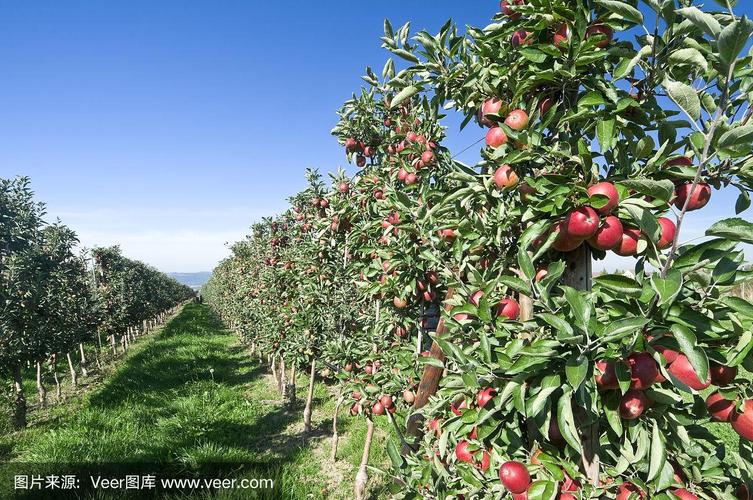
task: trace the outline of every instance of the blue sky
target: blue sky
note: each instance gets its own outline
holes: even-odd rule
[[[126,253],[168,271],[209,271],[227,252],[225,243],[243,238],[254,219],[284,210],[286,198],[304,186],[303,170],[308,166],[331,172],[346,164],[342,150],[330,134],[338,106],[361,86],[365,65],[380,70],[388,55],[379,46],[385,16],[397,26],[410,19],[414,28],[435,31],[450,17],[460,24],[485,25],[498,8],[497,1],[264,2],[132,1],[126,2],[60,1],[0,2],[0,176],[29,175],[39,200],[47,202],[49,212],[76,230],[85,245],[120,243]],[[731,214],[736,195],[715,193],[711,207],[690,220],[700,233],[712,219]],[[462,133],[452,132],[446,145],[457,152],[476,141],[484,133],[473,126]],[[474,147],[460,158],[472,162],[476,154]]]

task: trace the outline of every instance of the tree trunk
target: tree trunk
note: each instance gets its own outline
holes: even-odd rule
[[[16,430],[20,430],[25,428],[27,424],[27,404],[23,389],[23,383],[20,364],[15,364],[12,371],[13,377],[13,386],[15,394],[13,425]]]
[[[70,373],[71,375],[71,380],[74,387],[77,387],[78,383],[78,380],[77,373],[74,366],[70,352],[69,351],[66,355]]]
[[[100,359],[102,355],[102,342],[101,333],[98,328],[97,331],[97,347],[95,350],[95,359],[98,369],[102,369],[101,359]]]
[[[280,382],[282,399],[285,400],[287,395],[287,387],[286,374],[284,358],[281,357],[281,362],[280,371],[281,377]]]
[[[307,397],[306,404],[304,412],[304,432],[308,433],[312,430],[311,426],[312,408],[314,391],[315,373],[316,361],[312,358],[311,364],[310,375]]]
[[[115,338],[115,334],[110,335],[111,345],[113,356],[114,357],[118,356],[117,355],[117,350]]]
[[[277,383],[276,362],[273,355],[269,355],[268,358],[271,369],[272,374],[275,381]]]
[[[566,255],[566,268],[563,280],[564,284],[579,290],[592,290],[592,263],[590,250],[587,245],[581,245],[578,249]],[[599,446],[599,427],[597,422],[589,426],[585,426],[580,430],[582,445],[581,461],[584,474],[594,486],[598,486],[600,469]]]
[[[86,358],[85,354],[84,345],[83,343],[79,343],[80,361],[80,366],[83,378],[84,377],[88,377],[88,372],[85,366],[86,364]]]
[[[337,401],[333,416],[333,434],[332,438],[331,459],[333,462],[336,461],[337,451],[339,438],[338,433],[337,424],[338,414],[344,399],[342,395],[342,389],[341,393]]]
[[[356,500],[364,500],[366,486],[368,479],[366,468],[368,463],[370,448],[372,442],[374,429],[374,424],[370,417],[367,420],[367,433],[365,439],[362,457],[360,465],[355,482],[355,496]]]
[[[46,404],[47,390],[43,383],[42,378],[42,366],[41,362],[37,361],[36,366],[36,380],[38,395],[38,399],[41,406],[45,408]]]
[[[62,394],[61,386],[58,375],[57,370],[57,354],[53,354],[51,357],[51,366],[53,373],[53,377],[56,387],[56,400],[59,404]]]

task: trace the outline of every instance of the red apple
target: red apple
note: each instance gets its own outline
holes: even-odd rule
[[[517,184],[519,180],[518,176],[514,170],[508,165],[503,165],[496,169],[494,176],[494,181],[498,189],[503,189],[513,187]]]
[[[645,394],[639,390],[631,389],[623,395],[619,405],[619,413],[621,417],[627,420],[632,420],[639,417],[649,405],[649,401]]]
[[[562,252],[569,252],[574,250],[582,244],[583,239],[570,235],[567,230],[567,221],[565,220],[556,223],[551,230],[558,235],[552,246],[556,250]]]
[[[427,427],[434,433],[436,437],[439,437],[441,433],[441,421],[435,418],[428,422]]]
[[[468,463],[473,463],[473,456],[475,452],[469,452],[470,443],[464,440],[457,443],[455,451],[456,458],[460,461]]]
[[[711,383],[710,375],[706,382],[702,382],[693,368],[688,359],[684,354],[679,354],[673,363],[669,367],[668,371],[680,381],[689,387],[696,390],[702,390],[708,387]]]
[[[567,50],[567,46],[569,42],[570,34],[569,26],[563,22],[557,29],[553,35],[552,39],[552,43],[558,48],[563,51]]]
[[[494,126],[494,122],[485,116],[491,114],[498,115],[503,105],[503,101],[497,97],[493,97],[484,101],[479,112],[479,121],[481,125],[488,127]]]
[[[630,498],[631,494],[638,495],[641,499],[646,497],[646,493],[639,488],[639,487],[632,483],[628,482],[623,482],[618,488],[617,493],[616,500],[627,500]]]
[[[528,470],[522,463],[514,461],[508,461],[503,463],[499,471],[499,478],[503,485],[513,494],[521,494],[527,490],[531,483],[531,479]]]
[[[515,320],[519,317],[520,308],[518,303],[515,299],[509,298],[505,298],[498,303],[497,310],[497,316],[504,316],[511,320]]]
[[[395,296],[393,299],[393,304],[396,308],[401,309],[405,308],[407,305],[407,301],[401,297]]]
[[[468,407],[467,403],[464,399],[457,401],[453,402],[450,406],[451,410],[454,414],[459,416],[463,414],[461,410],[465,409]]]
[[[476,401],[479,408],[485,407],[488,402],[492,400],[497,393],[496,389],[490,387],[480,390],[477,394]]]
[[[525,0],[500,0],[500,10],[503,14],[507,16],[512,20],[516,20],[520,18],[521,14],[517,12],[510,8],[511,5],[522,5]]]
[[[566,219],[566,231],[570,236],[581,239],[587,239],[593,236],[599,228],[599,218],[595,210],[588,206],[584,206],[570,212]]]
[[[650,386],[655,382],[659,372],[656,362],[650,354],[646,352],[632,352],[627,359],[627,363],[631,371],[631,388],[640,390],[644,390]]]
[[[612,211],[619,203],[619,195],[614,185],[610,182],[603,181],[593,185],[588,188],[588,194],[591,198],[595,195],[602,195],[608,198],[607,204],[597,210],[598,214],[605,215]]]
[[[588,240],[589,245],[596,249],[605,250],[609,250],[613,248],[622,241],[623,233],[623,227],[621,221],[617,217],[609,215],[602,222],[595,234],[590,238]]]
[[[421,161],[427,166],[434,163],[435,159],[435,156],[433,152],[427,150],[422,153],[421,157]]]
[[[397,176],[398,180],[403,181],[405,181],[406,177],[407,177],[408,173],[404,168],[399,168]]]
[[[493,127],[489,129],[486,135],[485,141],[487,146],[494,148],[497,148],[507,143],[507,137],[504,131],[501,127]]]
[[[678,209],[682,209],[689,197],[687,211],[693,211],[704,207],[709,202],[711,195],[711,189],[709,185],[704,183],[699,183],[692,191],[693,183],[688,183],[680,184],[675,189],[675,195],[674,204]]]
[[[393,400],[391,395],[382,395],[379,401],[380,401],[382,405],[386,408],[390,408],[393,404]]]
[[[739,436],[749,441],[753,441],[753,400],[747,400],[742,403],[742,412],[734,413],[731,419],[733,428]]]
[[[533,38],[531,33],[524,30],[521,30],[514,32],[511,39],[511,43],[514,48],[518,48],[522,45],[531,45],[533,42]]]
[[[527,114],[524,110],[520,109],[515,109],[509,113],[504,122],[507,126],[514,130],[519,131],[523,130],[527,127],[529,122],[529,118]]]
[[[482,455],[481,464],[476,466],[483,472],[485,472],[489,469],[491,461],[491,457],[489,452],[485,450]]]
[[[372,414],[377,415],[383,415],[385,410],[385,408],[380,401],[376,401],[371,408]]]
[[[731,367],[711,362],[709,370],[712,384],[719,386],[725,386],[731,383],[737,375],[738,370],[737,367]]]
[[[362,168],[363,167],[366,165],[366,159],[364,156],[360,155],[358,155],[356,159],[356,164],[357,166]]]
[[[348,193],[349,189],[349,184],[345,182],[341,182],[338,186],[338,191],[343,194]]]
[[[681,156],[665,162],[664,167],[666,168],[674,166],[692,166],[693,162],[691,158],[685,156]]]
[[[602,48],[606,47],[611,41],[613,37],[613,32],[612,28],[606,25],[602,21],[597,21],[588,27],[586,31],[586,38],[590,38],[592,36],[602,35],[604,38],[596,43],[596,47]]]
[[[540,268],[536,273],[534,280],[535,282],[539,282],[545,278],[548,273],[548,268]]]
[[[443,238],[449,240],[453,240],[455,237],[455,233],[453,229],[449,228],[445,229],[443,229],[439,231],[439,235]]]
[[[412,404],[415,400],[415,393],[411,390],[406,388],[403,392],[403,397],[404,401],[408,404]]]
[[[680,488],[672,490],[672,493],[680,499],[683,500],[698,500],[698,497],[684,488]]]
[[[478,290],[472,294],[469,300],[471,304],[472,304],[478,308],[481,298],[484,294],[483,290]]]
[[[597,373],[595,376],[595,381],[599,390],[618,389],[618,380],[616,374],[615,364],[612,362],[604,360],[600,360],[595,363]]]
[[[411,185],[415,184],[418,180],[418,178],[416,174],[411,172],[406,175],[405,181],[404,181],[406,185]]]
[[[638,229],[628,228],[624,228],[623,234],[620,243],[613,248],[613,251],[620,256],[632,256],[636,254],[638,242],[641,234]]]
[[[671,220],[665,217],[661,217],[656,220],[660,226],[660,238],[657,244],[657,248],[661,250],[669,248],[674,240],[676,232],[676,227],[675,223]]]
[[[706,398],[705,403],[708,411],[714,420],[722,422],[729,422],[736,411],[734,402],[726,399],[717,391],[715,391]]]
[[[353,138],[347,138],[345,142],[345,147],[348,152],[352,152],[356,150],[357,146],[357,141]]]

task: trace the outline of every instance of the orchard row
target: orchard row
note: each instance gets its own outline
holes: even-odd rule
[[[714,191],[738,193],[737,214],[749,208],[753,177],[751,56],[742,52],[753,30],[753,24],[726,9],[715,11],[688,1],[645,2],[645,6],[607,0],[503,1],[489,26],[460,30],[449,21],[435,34],[386,25],[382,45],[403,63],[388,59],[380,77],[368,67],[364,78],[368,85],[344,104],[333,132],[358,171],[352,178],[339,170],[326,185],[316,172],[308,171],[309,187],[290,198],[290,210],[256,224],[249,238],[232,246],[233,254],[216,269],[204,292],[215,309],[270,364],[283,392],[297,369],[332,382],[338,403],[366,421],[368,431],[354,495],[363,499],[374,419],[389,419],[394,432],[387,445],[395,496],[411,498],[706,498],[747,498],[753,474],[753,393],[745,374],[753,370],[753,305],[728,293],[750,277],[739,242],[753,243],[753,224],[734,216],[700,229],[705,240],[689,240],[686,214],[706,207]],[[466,166],[445,145],[444,113],[449,110],[479,125],[480,162]],[[632,273],[592,276],[591,263],[612,253],[632,259]],[[727,422],[741,437],[739,450],[730,449],[706,427],[713,421]],[[336,414],[332,456],[337,447]]]
[[[58,222],[50,224],[44,222],[45,210],[43,205],[34,201],[28,178],[0,179],[0,305],[0,374],[12,377],[14,392],[14,424],[16,428],[26,427],[27,402],[23,389],[23,376],[27,367],[36,367],[40,404],[46,403],[46,390],[42,381],[41,365],[49,363],[54,366],[61,355],[66,356],[74,385],[77,379],[72,357],[80,357],[80,367],[85,370],[85,343],[96,342],[97,364],[103,345],[103,337],[109,340],[114,352],[118,341],[124,346],[151,323],[161,319],[166,312],[194,295],[192,290],[153,268],[122,256],[118,248],[97,248],[89,252],[77,252],[78,239],[72,230]]]

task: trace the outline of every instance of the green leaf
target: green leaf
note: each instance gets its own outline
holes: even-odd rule
[[[596,0],[597,3],[626,20],[638,24],[643,24],[643,16],[641,12],[631,5],[621,0]]]
[[[392,439],[388,439],[386,449],[387,447],[387,453],[394,467],[398,468],[402,466],[403,462],[402,456],[400,454],[397,448]]]
[[[672,302],[680,291],[683,283],[682,274],[677,270],[670,270],[666,279],[662,279],[659,273],[655,273],[651,275],[651,282],[652,286],[659,296],[660,300],[659,305],[664,305]]]
[[[557,420],[562,436],[569,445],[579,453],[581,453],[581,445],[577,429],[572,412],[571,391],[567,389],[558,400],[557,409]]]
[[[681,351],[687,358],[701,381],[709,381],[708,373],[709,367],[708,359],[703,348],[696,347],[697,343],[696,336],[692,333],[690,329],[682,325],[676,323],[671,326],[671,330],[674,336],[677,341]]]
[[[750,318],[753,318],[753,304],[742,298],[733,296],[725,296],[720,301],[729,307],[736,312]]]
[[[648,480],[649,482],[656,478],[662,469],[666,460],[666,451],[662,435],[660,431],[658,423],[654,419],[653,424],[650,454]]]
[[[706,236],[713,236],[722,237],[732,241],[736,241],[748,243],[753,243],[753,224],[741,218],[728,218],[714,224],[705,232]]]
[[[642,293],[642,286],[636,281],[630,277],[619,274],[606,274],[593,278],[593,280],[597,285],[619,293],[634,297],[639,297]]]
[[[717,43],[719,54],[722,60],[728,64],[735,60],[747,43],[753,30],[753,23],[744,16],[740,19],[734,21],[724,28],[719,35]]]
[[[593,106],[597,106],[606,104],[606,101],[602,95],[600,91],[590,91],[580,98],[577,104],[578,107]]]
[[[647,318],[632,317],[630,318],[625,318],[613,321],[608,325],[605,328],[601,336],[602,341],[607,342],[615,341],[623,338],[643,328],[649,321]]]
[[[747,125],[730,129],[722,135],[719,139],[717,147],[721,149],[732,148],[739,145],[749,145],[753,140],[753,125]]]
[[[567,360],[565,368],[566,376],[569,384],[576,390],[577,390],[584,380],[587,374],[589,365],[588,360],[585,356],[579,355],[581,356],[573,357]]]
[[[392,100],[390,104],[391,109],[396,107],[405,100],[410,98],[419,92],[420,88],[412,85],[405,88],[398,93]]]
[[[623,204],[623,206],[630,215],[634,222],[641,230],[641,232],[648,236],[653,241],[658,241],[661,230],[656,218],[651,211],[646,208],[631,204]]]
[[[616,120],[613,118],[609,119],[600,119],[597,123],[597,136],[602,152],[611,149],[615,135],[615,128]]]
[[[565,336],[570,337],[574,335],[574,331],[570,324],[562,318],[556,315],[549,313],[542,312],[544,313],[539,313],[535,316],[541,319],[557,330],[563,332]]]
[[[671,199],[674,193],[674,184],[669,180],[632,179],[620,181],[618,184],[628,189],[632,189],[641,193],[661,200],[667,202]]]
[[[584,330],[588,330],[588,325],[592,309],[592,303],[586,300],[583,292],[580,292],[569,286],[563,286],[565,297],[570,306],[572,314],[577,325]]]
[[[700,67],[705,72],[708,68],[708,63],[704,56],[697,49],[690,47],[692,48],[683,48],[672,52],[669,56],[669,62],[676,64],[687,64]]]
[[[681,15],[690,21],[694,26],[710,36],[715,37],[721,32],[721,26],[714,16],[708,13],[702,11],[696,7],[687,7],[678,9],[675,12]]]
[[[748,209],[751,204],[751,200],[750,195],[747,190],[741,189],[740,193],[736,201],[735,208],[735,213],[739,214]]]
[[[498,277],[498,281],[508,287],[520,293],[530,296],[533,295],[530,288],[525,281],[515,276],[505,275],[501,275]]]
[[[665,80],[663,85],[667,90],[668,94],[673,101],[694,120],[699,120],[701,112],[701,105],[699,96],[694,88],[684,83],[669,80]]]

